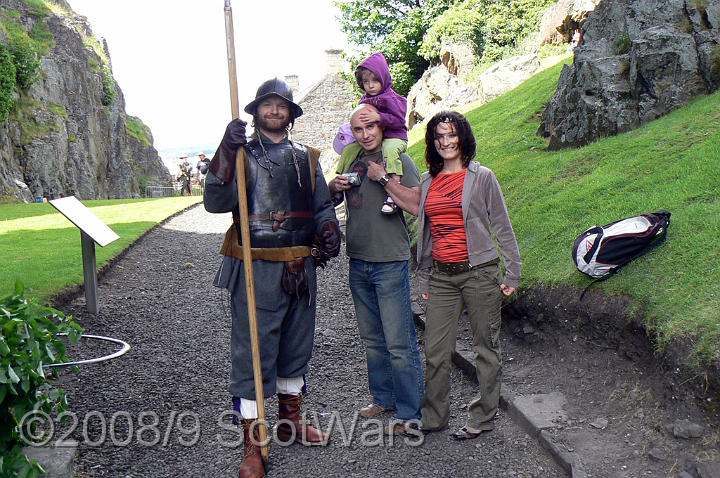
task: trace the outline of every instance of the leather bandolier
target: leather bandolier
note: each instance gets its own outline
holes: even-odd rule
[[[252,259],[285,262],[310,255],[310,247],[315,236],[313,201],[315,171],[319,157],[319,151],[297,143],[273,143],[261,145],[255,137],[243,149],[246,171],[246,185]],[[233,224],[227,232],[220,252],[224,255],[230,255],[242,260],[241,236],[239,232],[239,209],[233,211]]]

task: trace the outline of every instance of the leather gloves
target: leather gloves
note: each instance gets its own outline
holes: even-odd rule
[[[320,238],[322,249],[331,257],[335,257],[339,254],[341,242],[341,234],[338,225],[333,221],[328,221],[322,225],[320,233]]]
[[[231,121],[226,128],[226,130],[221,142],[221,146],[224,146],[233,151],[237,151],[238,148],[247,143],[245,127],[246,128],[247,123],[239,118]]]
[[[214,156],[209,166],[209,170],[220,179],[225,182],[229,182],[233,180],[235,176],[235,163],[237,151],[240,147],[247,143],[245,132],[246,122],[240,119],[234,119],[228,125],[219,147]]]

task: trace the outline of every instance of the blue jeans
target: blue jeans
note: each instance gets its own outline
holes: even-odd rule
[[[411,308],[410,287],[407,261],[385,262],[368,262],[351,258],[349,269],[349,283],[352,291],[360,335],[366,345],[369,388],[376,404],[384,408],[397,410],[397,418],[401,420],[419,419],[422,399],[424,392],[424,379]]]

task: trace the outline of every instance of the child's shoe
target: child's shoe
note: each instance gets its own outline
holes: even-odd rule
[[[397,206],[394,202],[392,198],[393,197],[388,196],[381,208],[381,212],[384,214],[389,215],[394,214],[397,210]]]

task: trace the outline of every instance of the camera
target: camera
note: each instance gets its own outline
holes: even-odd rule
[[[348,179],[348,183],[352,186],[360,186],[361,182],[359,175],[357,172],[349,172],[344,174]]]

